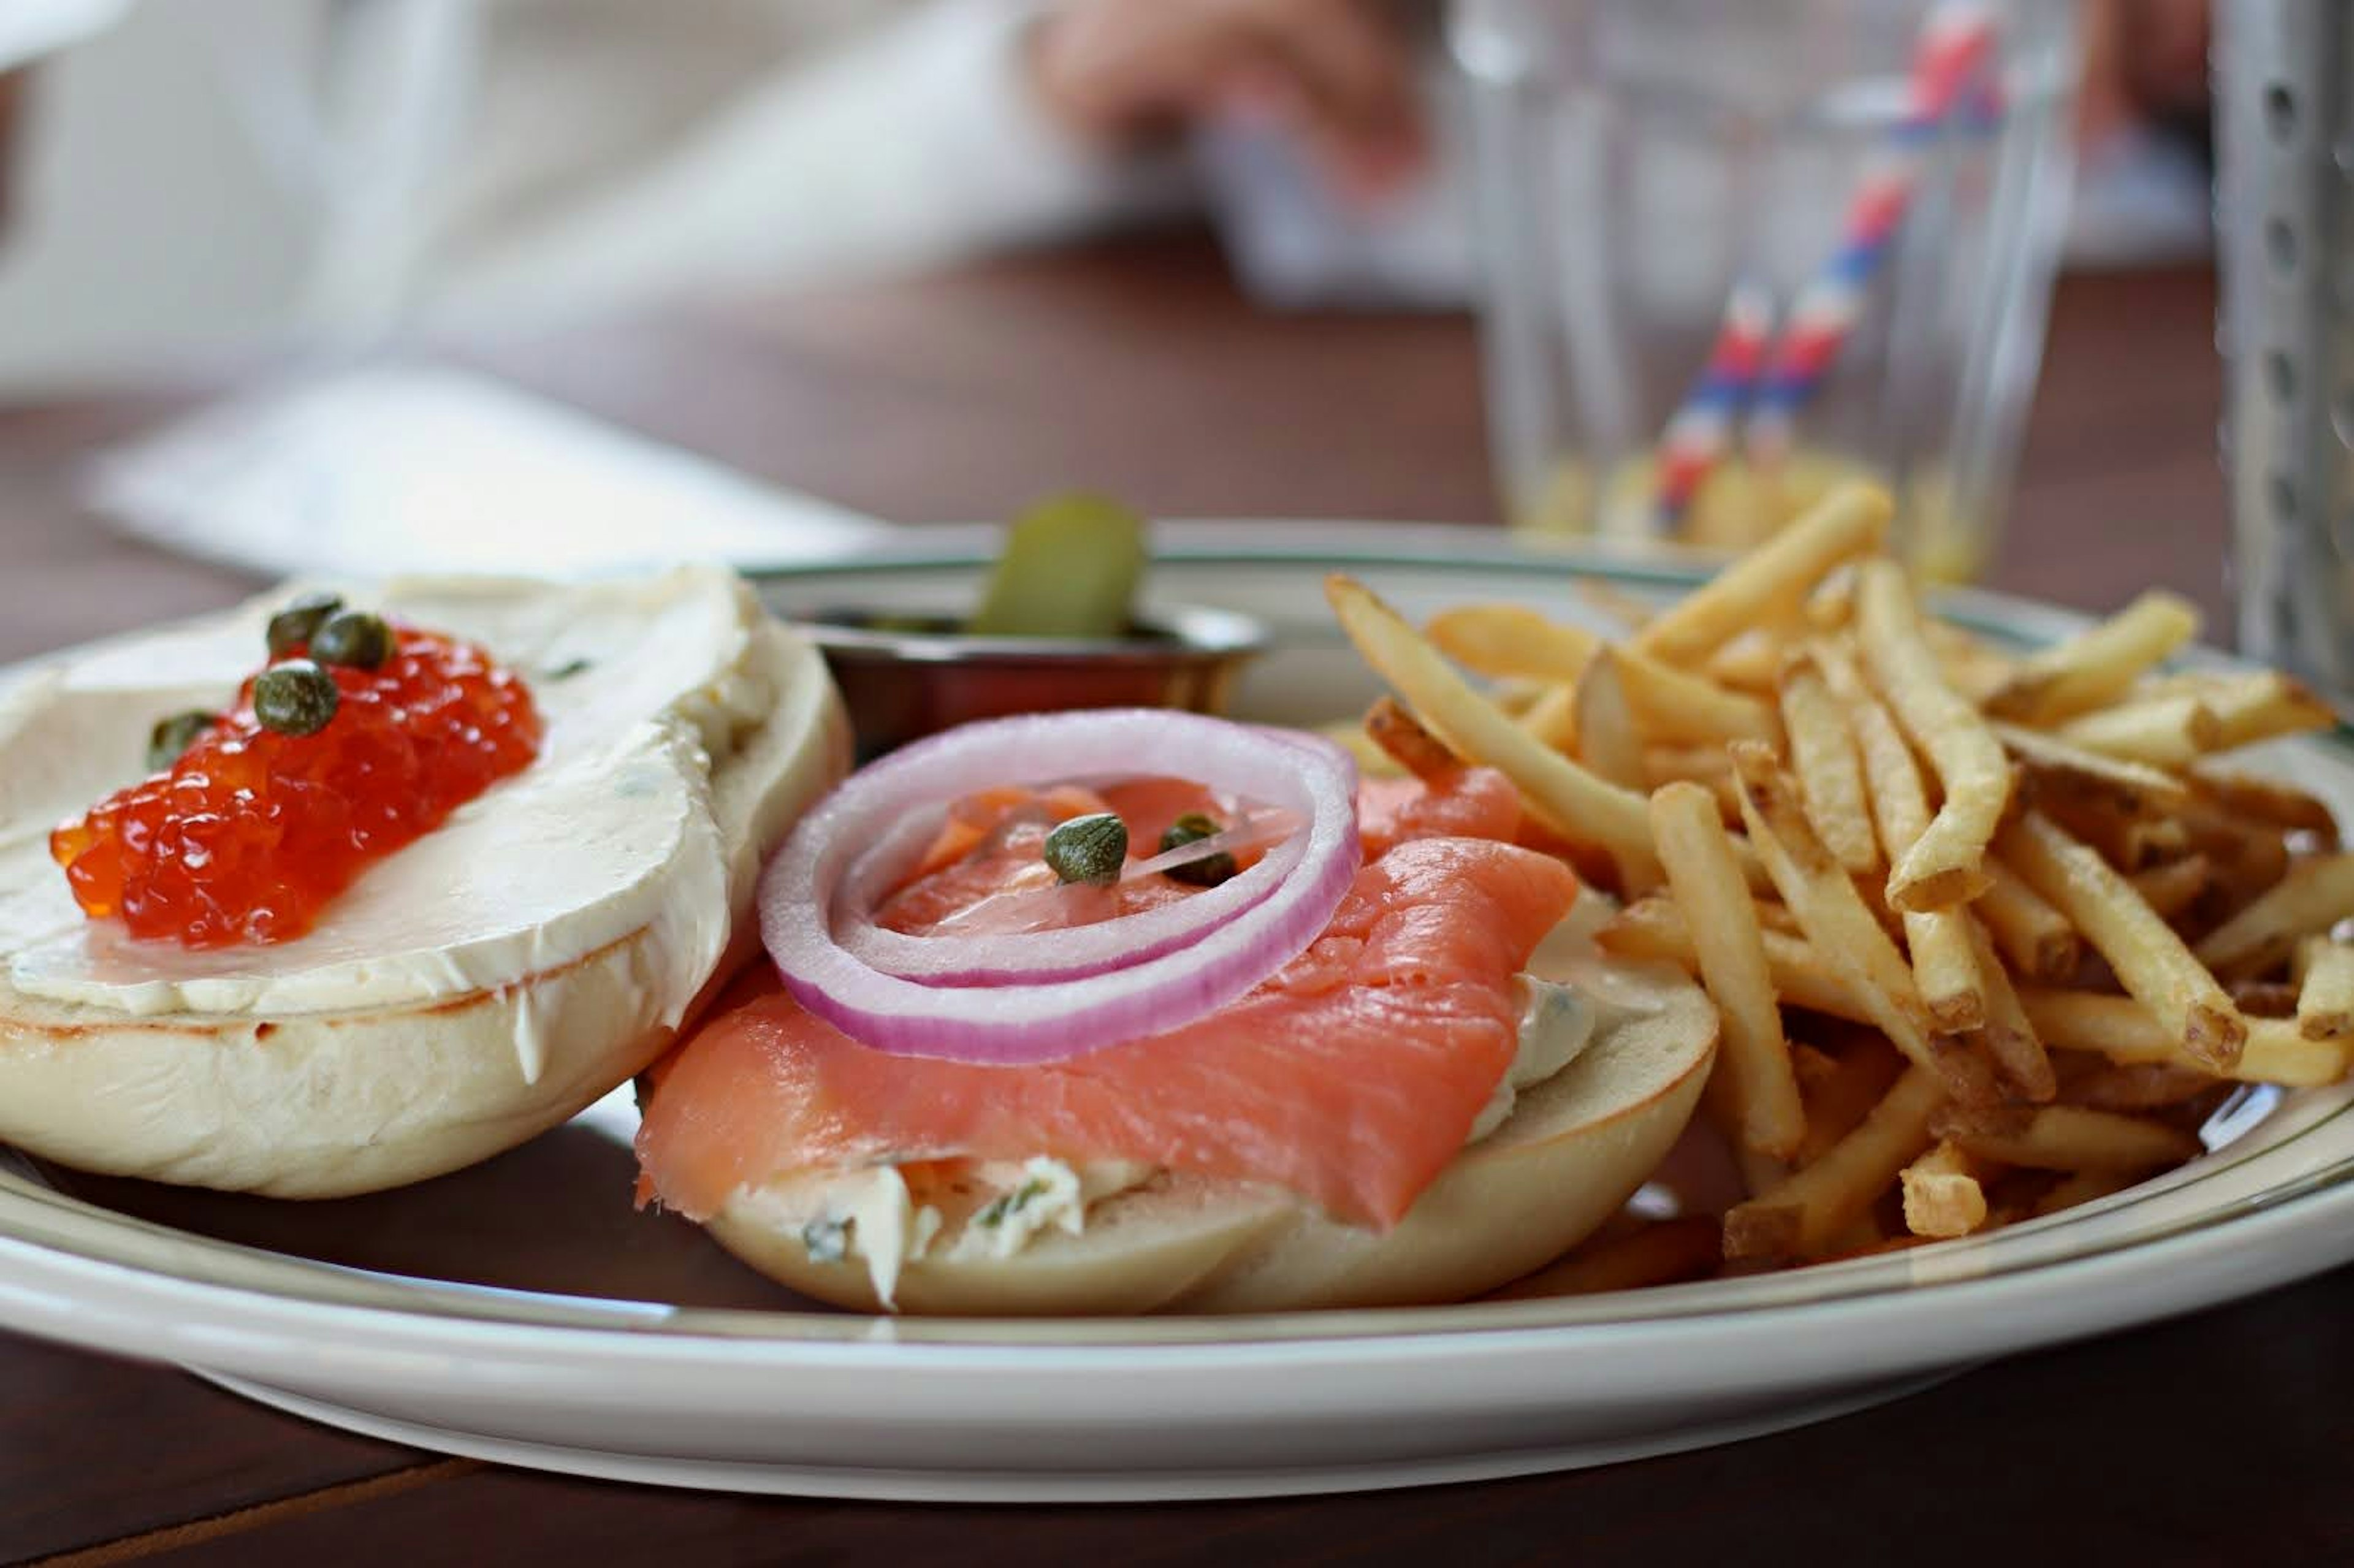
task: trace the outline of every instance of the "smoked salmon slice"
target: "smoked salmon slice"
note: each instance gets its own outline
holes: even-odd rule
[[[1055,1064],[1009,1068],[888,1054],[864,1047],[794,1003],[763,963],[735,983],[705,1024],[652,1075],[640,1137],[641,1194],[700,1221],[738,1192],[794,1171],[928,1159],[1135,1160],[1184,1174],[1271,1184],[1311,1200],[1345,1222],[1392,1225],[1455,1155],[1516,1053],[1519,1007],[1513,977],[1575,897],[1575,879],[1558,860],[1486,837],[1411,838],[1363,866],[1322,938],[1237,1001],[1182,1028]]]

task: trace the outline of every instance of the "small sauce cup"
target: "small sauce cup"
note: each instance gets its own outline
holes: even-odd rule
[[[965,634],[953,617],[847,609],[820,610],[795,622],[822,651],[849,710],[862,758],[870,758],[927,735],[970,721],[1029,713],[1108,707],[1161,707],[1208,714],[1223,712],[1241,671],[1267,643],[1267,629],[1249,617],[1216,609],[1184,606],[1139,622],[1129,636],[1114,640],[983,637]]]

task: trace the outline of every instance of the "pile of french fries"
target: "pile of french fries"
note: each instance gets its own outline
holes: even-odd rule
[[[1351,578],[1327,585],[1340,623],[1392,691],[1353,738],[1371,760],[1427,775],[1469,763],[1511,777],[1532,821],[1619,904],[1598,939],[1614,955],[1681,965],[1706,987],[1723,1020],[1704,1112],[1735,1152],[1748,1197],[1723,1213],[1615,1233],[1522,1287],[1523,1294],[1606,1288],[1830,1259],[1972,1234],[2097,1198],[2200,1154],[2199,1128],[2240,1084],[2328,1084],[2354,1066],[2354,950],[2331,934],[2354,914],[2354,865],[2326,803],[2288,784],[2217,766],[2219,754],[2335,722],[2326,704],[2276,673],[2170,673],[2165,665],[2199,630],[2190,606],[2156,591],[2068,641],[2020,659],[1925,614],[1903,571],[1883,553],[1891,505],[1876,489],[1848,486],[1675,605],[1636,620],[1617,641],[1514,605],[1468,605],[1416,628]]]

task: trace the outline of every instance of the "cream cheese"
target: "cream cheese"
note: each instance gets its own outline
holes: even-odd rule
[[[122,1013],[283,1014],[413,1004],[500,986],[560,967],[642,931],[673,1023],[726,947],[733,905],[749,892],[742,838],[757,801],[714,801],[714,765],[767,717],[779,694],[753,657],[761,616],[747,588],[725,570],[691,567],[650,579],[559,588],[514,582],[409,579],[351,592],[355,602],[482,642],[527,678],[546,725],[542,751],[531,767],[459,809],[442,827],[370,869],[302,938],[273,945],[197,951],[129,938],[117,923],[85,918],[47,852],[48,831],[139,774],[148,724],[195,705],[223,706],[258,659],[263,621],[295,589],[280,589],[231,614],[147,638],[119,639],[21,681],[0,697],[0,980],[21,995]],[[545,1051],[525,1028],[516,1041],[523,1076],[535,1077]]]

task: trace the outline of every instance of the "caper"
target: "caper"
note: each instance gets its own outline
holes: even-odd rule
[[[1180,881],[1202,886],[1216,886],[1236,874],[1238,869],[1232,854],[1221,852],[1167,869],[1164,874]],[[1224,831],[1214,820],[1201,812],[1189,812],[1180,816],[1162,835],[1159,846],[1163,853],[1214,837]]]
[[[201,735],[221,720],[220,715],[204,710],[188,710],[160,720],[152,727],[148,746],[147,761],[150,772],[163,772],[169,769]]]
[[[272,665],[255,678],[252,699],[257,718],[265,726],[279,733],[295,736],[311,735],[323,728],[335,715],[341,696],[334,678],[317,663],[308,659],[295,659]]]
[[[391,652],[393,641],[390,628],[381,617],[363,612],[346,610],[334,614],[317,629],[311,640],[311,656],[322,663],[372,670],[382,664]]]
[[[591,667],[590,662],[583,657],[574,657],[547,670],[543,678],[551,682],[558,682],[567,680],[586,672]]]
[[[1047,835],[1043,848],[1044,860],[1064,883],[1082,883],[1107,887],[1119,880],[1126,856],[1129,840],[1125,822],[1115,813],[1105,812],[1076,817],[1061,823]]]
[[[324,621],[343,607],[341,597],[331,593],[313,593],[298,598],[270,618],[266,630],[268,654],[274,661],[291,656],[295,650],[311,641]]]

